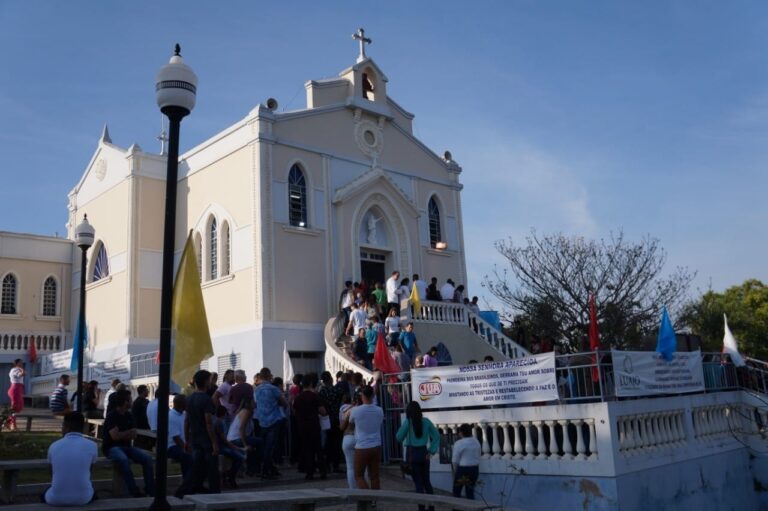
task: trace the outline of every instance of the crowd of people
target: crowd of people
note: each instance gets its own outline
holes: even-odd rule
[[[262,368],[249,384],[243,370],[226,370],[219,384],[217,374],[199,370],[184,392],[172,395],[172,408],[169,412],[167,445],[169,458],[181,464],[182,482],[175,493],[176,497],[197,493],[219,493],[222,487],[238,488],[237,479],[246,476],[272,480],[283,476],[278,469],[288,459],[306,479],[326,478],[329,472],[346,473],[349,488],[379,489],[384,412],[380,405],[381,379],[366,382],[360,372],[340,371],[334,377],[328,372],[295,375],[288,389],[268,368]],[[96,497],[90,477],[90,468],[98,456],[97,444],[86,437],[87,417],[106,413],[101,434],[101,448],[105,456],[114,462],[131,496],[154,495],[155,487],[152,443],[140,443],[142,438],[152,441],[142,430],[157,431],[157,399],[148,400],[148,389],[139,385],[136,398],[119,380],[113,381],[102,402],[104,411],[96,406],[101,393],[96,382],[90,382],[83,400],[84,412],[75,411],[68,394],[69,375],[62,375],[50,401],[51,410],[63,417],[63,438],[50,446],[48,455],[52,468],[52,484],[40,498],[49,505],[84,505]],[[412,401],[407,408],[406,419],[395,436],[403,445],[417,492],[433,492],[429,477],[429,459],[439,451],[440,436],[432,423],[422,416],[419,404]],[[459,488],[467,488],[466,496],[471,498],[476,475],[468,464],[479,460],[481,446],[469,432],[464,436],[474,443],[468,448],[454,451],[454,460],[463,478]],[[133,463],[142,467],[144,488],[139,488],[132,470]],[[95,407],[85,412],[88,401]],[[226,461],[220,471],[220,456]]]
[[[353,338],[349,353],[354,360],[370,370],[386,370],[386,367],[379,367],[374,358],[376,347],[380,337],[384,339],[390,355],[400,372],[406,372],[413,368],[438,366],[440,347],[434,345],[424,352],[419,347],[414,330],[413,322],[402,323],[400,303],[411,296],[415,288],[420,299],[461,303],[479,315],[478,297],[473,297],[472,301],[463,296],[465,286],[456,284],[449,278],[442,287],[438,287],[437,277],[433,277],[428,285],[418,274],[413,274],[412,279],[405,278],[401,280],[399,272],[394,271],[385,284],[347,281],[339,299],[339,307],[345,318],[344,333]]]

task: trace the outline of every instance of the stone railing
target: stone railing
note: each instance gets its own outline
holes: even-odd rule
[[[617,401],[490,409],[423,411],[442,433],[441,449],[448,457],[462,421],[469,423],[482,447],[481,473],[520,473],[546,475],[596,476],[612,477],[687,459],[694,459],[744,448],[750,442],[763,442],[768,435],[768,405],[744,391],[732,391],[641,400]],[[448,464],[433,464],[433,471],[442,472],[451,470]]]
[[[482,459],[571,460],[597,460],[598,452],[594,419],[554,419],[546,420],[491,422],[481,421],[473,429],[473,435],[482,444]],[[459,424],[437,424],[438,430],[452,438],[457,438]]]
[[[667,411],[638,414],[617,417],[618,450],[622,455],[629,456],[642,453],[645,449],[654,450],[667,447],[683,446],[686,442],[686,433],[684,425],[684,409]]]
[[[60,332],[47,332],[41,333],[19,332],[0,332],[0,353],[13,353],[24,354],[28,352],[31,343],[34,342],[38,354],[54,352],[63,348],[64,333]]]
[[[421,302],[421,309],[417,315],[407,299],[401,303],[401,314],[407,321],[412,320],[417,323],[431,323],[460,325],[468,328],[476,335],[509,358],[515,358],[525,356],[529,354],[524,348],[495,328],[481,317],[462,304],[450,302],[426,301]]]
[[[345,353],[338,343],[343,343],[342,337],[344,326],[344,315],[341,313],[336,316],[329,319],[324,330],[324,334],[326,347],[325,354],[325,370],[329,371],[332,375],[339,371],[346,371],[350,370],[361,373],[366,381],[370,380],[373,376],[373,372],[356,362],[349,356]]]

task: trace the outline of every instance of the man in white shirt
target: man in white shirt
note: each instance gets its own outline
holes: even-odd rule
[[[184,426],[186,403],[186,396],[183,394],[176,394],[173,398],[173,408],[169,411],[168,422],[168,431],[167,448],[168,458],[178,461],[181,465],[182,475],[186,476],[190,467],[192,462],[192,458],[191,454],[185,451],[185,441]]]
[[[358,489],[380,489],[381,437],[381,427],[383,420],[383,412],[381,408],[373,404],[374,392],[372,386],[364,386],[361,392],[363,404],[354,408],[350,416],[350,422],[355,424],[355,442],[354,465],[355,478]],[[367,470],[370,482],[370,487],[364,478]]]
[[[91,465],[96,461],[98,448],[96,443],[82,434],[84,423],[84,416],[79,412],[74,412],[64,416],[63,423],[63,438],[51,444],[48,450],[48,461],[51,465],[52,471],[52,485],[42,495],[41,500],[49,505],[58,506],[82,506],[92,501],[95,495],[91,479]]]
[[[413,280],[412,286],[417,288],[418,296],[421,301],[425,301],[427,292],[427,284],[425,281],[421,280],[418,274],[413,274],[412,278]]]
[[[367,315],[365,311],[360,307],[356,304],[352,304],[352,311],[350,315],[350,320],[346,330],[346,334],[350,336],[350,332],[358,333],[360,329],[366,330],[367,322]]]
[[[156,396],[147,406],[147,418],[149,425],[151,431],[156,432],[157,430],[158,405],[159,401]]]
[[[468,424],[462,424],[459,428],[460,439],[454,443],[452,453],[452,462],[454,470],[453,497],[461,497],[461,489],[465,489],[466,498],[470,499],[474,499],[474,490],[479,474],[479,467],[481,456],[481,446],[478,440],[472,436],[472,427]]]
[[[108,413],[109,403],[109,399],[111,395],[115,393],[119,384],[121,383],[119,379],[116,378],[112,380],[110,389],[105,393],[104,401],[103,406],[103,413],[105,419]]]
[[[398,271],[394,271],[391,276],[386,283],[386,290],[388,305],[389,309],[393,308],[397,311],[399,316],[400,308],[399,285],[400,285],[399,281],[400,275]]]
[[[441,287],[440,291],[441,297],[443,301],[453,301],[454,297],[455,290],[454,283],[451,279],[447,279],[446,283]]]

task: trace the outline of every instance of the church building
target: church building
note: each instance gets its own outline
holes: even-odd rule
[[[356,33],[360,46],[356,61],[332,79],[306,81],[306,108],[281,112],[272,98],[258,105],[243,118],[181,155],[178,182],[177,263],[190,230],[196,247],[206,309],[215,353],[207,368],[215,371],[230,367],[243,368],[251,375],[265,366],[280,368],[285,340],[297,371],[322,369],[325,322],[338,311],[340,293],[346,280],[384,282],[395,269],[405,278],[415,274],[467,283],[462,228],[460,168],[448,151],[441,157],[413,136],[413,116],[387,94],[388,76],[365,52],[366,37]],[[67,232],[69,241],[85,215],[96,231],[96,241],[87,254],[87,321],[90,361],[103,362],[158,349],[166,155],[148,153],[135,144],[125,149],[113,144],[106,126],[81,178],[69,194]],[[70,241],[70,264],[53,272],[61,291],[62,337],[61,350],[71,347],[80,294],[80,250]],[[14,274],[14,262],[0,257],[0,280]],[[45,286],[36,280],[13,291],[19,295]],[[17,327],[4,313],[0,315],[0,333]],[[30,318],[39,312],[31,304],[15,313]],[[40,324],[24,324],[31,336]]]

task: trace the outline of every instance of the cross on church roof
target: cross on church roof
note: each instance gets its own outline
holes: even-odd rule
[[[352,38],[359,41],[359,55],[357,59],[358,63],[366,58],[365,51],[365,44],[372,44],[372,39],[364,36],[364,28],[359,28],[357,32],[352,35]]]

